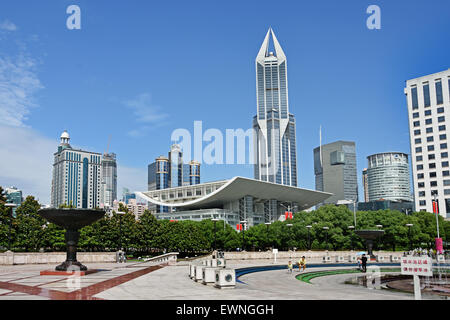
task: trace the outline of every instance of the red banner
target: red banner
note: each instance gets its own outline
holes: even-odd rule
[[[292,212],[288,211],[285,211],[285,220],[290,219],[294,218],[293,217]]]
[[[242,230],[242,224],[237,224],[236,226],[236,230],[239,230],[237,231]]]
[[[433,200],[432,202],[433,204],[433,213],[438,214],[439,214],[439,207],[438,202]]]
[[[435,238],[436,252],[439,254],[443,254],[443,243],[442,238]]]

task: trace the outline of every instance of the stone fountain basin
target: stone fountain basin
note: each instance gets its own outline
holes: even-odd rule
[[[364,239],[371,240],[376,240],[376,239],[384,234],[384,230],[355,230],[355,234],[356,234],[362,238]]]
[[[51,222],[67,230],[78,230],[86,226],[91,224],[100,219],[105,215],[105,211],[101,210],[89,209],[67,208],[47,208],[45,209],[40,209],[38,212],[39,215]]]

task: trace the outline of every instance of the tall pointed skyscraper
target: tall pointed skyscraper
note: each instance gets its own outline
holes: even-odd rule
[[[256,161],[254,172],[255,179],[293,186],[297,186],[297,159],[296,155],[295,122],[294,114],[289,114],[287,71],[287,62],[286,57],[272,29],[270,27],[256,58],[256,80],[257,102],[257,114],[253,119],[253,125],[256,135],[254,141],[255,145]],[[270,38],[272,38],[275,53],[269,51]]]

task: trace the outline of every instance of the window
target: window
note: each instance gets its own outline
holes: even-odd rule
[[[441,158],[448,158],[448,152],[442,152],[441,154]]]
[[[442,116],[438,117],[438,122],[441,123],[439,122],[444,122],[445,120],[445,116]]]
[[[450,176],[450,171],[446,170],[447,171],[443,171],[442,174],[444,176]]]
[[[447,149],[447,143],[441,143],[440,146],[441,149]]]
[[[433,128],[432,127],[428,127],[427,129],[426,127],[426,133],[432,133],[433,132]]]
[[[428,157],[429,160],[434,160],[435,159],[435,155],[433,154],[429,154]]]
[[[415,149],[416,153],[418,153],[422,152],[422,147],[416,147]]]
[[[416,156],[416,161],[423,161],[423,157],[421,156]]]
[[[442,167],[449,167],[449,162],[448,161],[444,161],[443,163],[442,161]]]
[[[430,172],[429,176],[431,177],[429,178],[433,178],[436,177],[436,172]]]
[[[436,187],[437,185],[437,181],[431,181],[430,184],[431,187]]]
[[[424,103],[425,108],[430,106],[430,96],[429,85],[428,83],[423,86]]]
[[[414,127],[416,127],[420,126],[420,121],[414,121],[413,124]]]
[[[425,197],[425,191],[419,191],[419,197]]]
[[[436,168],[436,164],[434,163],[430,163],[429,165],[429,169],[433,169]]]
[[[443,102],[442,84],[441,80],[440,80],[436,82],[435,81],[436,96],[436,100],[437,104],[442,104]]]
[[[429,136],[431,137],[427,137],[427,142],[433,142],[434,140],[433,136]]]
[[[425,112],[425,116],[431,116],[431,110],[426,110]]]
[[[424,165],[421,164],[417,165],[417,170],[423,170],[423,166]]]
[[[428,147],[427,145],[427,150],[430,151],[434,151],[434,145],[429,145]]]
[[[437,113],[444,113],[444,108],[443,107],[439,107],[437,110]]]
[[[446,186],[450,186],[450,180],[443,180],[443,185]]]
[[[418,118],[419,116],[419,112],[415,112],[414,114],[413,112],[413,118]]]
[[[419,182],[418,185],[419,188],[424,188],[424,182]]]
[[[443,131],[446,130],[446,126],[444,125],[440,125],[439,127],[439,131]]]
[[[415,144],[420,144],[421,142],[421,138],[416,138],[415,140]]]
[[[419,203],[420,206],[426,206],[426,201],[424,200],[420,200]]]
[[[432,124],[432,119],[430,118],[428,119],[426,119],[425,122],[426,125],[431,124]]]
[[[444,192],[445,195],[449,195],[450,193],[450,189],[445,189]]]
[[[446,134],[441,134],[440,136],[439,134],[439,139],[442,140],[446,140]]]
[[[411,90],[412,98],[412,108],[414,109],[418,109],[418,100],[417,91],[417,87],[413,87]]]
[[[420,135],[421,134],[421,130],[420,129],[416,129],[415,131],[414,129],[414,135]]]
[[[424,178],[424,174],[423,173],[419,173],[418,175],[417,173],[417,178],[419,179],[423,179]]]

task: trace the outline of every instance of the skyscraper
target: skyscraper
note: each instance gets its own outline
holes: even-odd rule
[[[450,217],[450,170],[448,150],[448,140],[450,133],[450,69],[444,71],[406,81],[404,92],[406,96],[409,120],[411,153],[415,204],[416,210],[433,212],[433,200],[436,193],[439,209],[439,213],[443,216]]]
[[[355,143],[350,141],[339,141],[320,146],[314,149],[314,160],[315,182],[316,190],[332,193],[334,195],[330,197],[323,203],[326,204],[336,203],[340,200],[358,201],[358,195],[357,173],[356,158],[356,150]]]
[[[367,156],[368,162],[367,176],[368,188],[368,201],[386,200],[399,201],[412,201],[410,189],[410,181],[408,155],[400,152],[386,152]]]
[[[51,207],[58,207],[63,204],[72,205],[77,208],[91,208],[100,207],[101,169],[101,154],[99,153],[73,149],[69,143],[70,138],[68,132],[64,131],[61,135],[58,150],[54,155],[54,159],[52,180],[51,203]]]
[[[102,165],[101,178],[102,183],[101,188],[101,203],[106,207],[113,207],[114,200],[117,200],[117,172],[116,153],[104,153],[102,158],[101,167]]]
[[[293,186],[297,186],[297,165],[295,132],[296,128],[294,115],[289,114],[287,71],[287,62],[286,57],[272,29],[270,27],[256,58],[256,80],[257,114],[253,119],[253,126],[255,134],[254,140],[256,156],[256,162],[254,168],[255,179]],[[270,37],[272,38],[275,53],[269,51]]]

